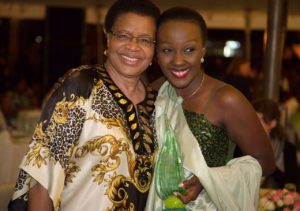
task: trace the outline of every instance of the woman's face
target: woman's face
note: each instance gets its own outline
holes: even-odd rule
[[[108,33],[107,42],[107,60],[106,64],[109,69],[116,72],[121,75],[127,77],[135,77],[140,75],[150,64],[152,60],[154,52],[154,46],[153,42],[154,40],[156,27],[153,18],[146,16],[142,16],[132,13],[127,13],[119,16],[114,24],[112,29],[112,33]]]
[[[197,24],[190,21],[178,20],[172,20],[161,24],[159,28],[158,27],[157,40],[158,44],[157,49],[157,54],[158,62],[163,72],[168,79],[176,88],[183,89],[189,87],[189,85],[194,86],[198,85],[201,78],[201,58],[205,55],[205,50],[201,38],[201,32],[199,27]],[[193,90],[192,86],[190,89]]]

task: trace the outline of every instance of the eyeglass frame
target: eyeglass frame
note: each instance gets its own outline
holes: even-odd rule
[[[132,42],[135,37],[137,44],[141,45],[139,46],[150,47],[155,46],[156,42],[152,37],[148,36],[135,36],[130,33],[126,32],[116,32],[112,31],[109,33],[119,41],[121,42],[128,43]],[[146,43],[142,41],[146,39],[149,39],[150,42],[148,43]],[[123,38],[120,36],[124,35]]]

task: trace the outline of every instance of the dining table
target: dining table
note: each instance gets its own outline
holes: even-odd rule
[[[19,172],[19,166],[24,156],[27,151],[29,143],[31,138],[30,137],[15,133],[10,133],[6,131],[2,131],[0,134],[0,211],[4,211],[7,210],[7,205],[12,195],[13,191]]]
[[[14,128],[10,128],[5,125],[0,127],[0,191],[0,211],[7,211],[7,206],[11,197],[18,177],[19,171],[19,167],[22,160],[28,149],[29,144],[31,140],[32,135],[40,114],[40,110],[27,110],[25,111],[21,111],[18,116],[17,123],[18,127]]]

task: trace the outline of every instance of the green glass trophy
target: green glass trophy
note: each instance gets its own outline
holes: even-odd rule
[[[163,211],[170,211],[172,210],[177,211],[182,211],[186,210],[184,204],[177,197],[173,195],[173,192],[179,192],[184,194],[184,190],[179,188],[179,184],[184,180],[183,166],[182,161],[180,150],[178,145],[176,139],[174,132],[165,114],[165,121],[164,142],[158,158],[155,183],[156,191],[159,196],[164,202],[164,206]]]

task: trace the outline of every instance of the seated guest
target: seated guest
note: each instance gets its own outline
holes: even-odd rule
[[[276,168],[275,172],[266,178],[262,185],[263,187],[268,188],[282,188],[288,183],[293,183],[299,189],[298,185],[297,165],[296,148],[293,144],[288,141],[284,128],[280,125],[280,110],[278,105],[275,101],[268,99],[261,99],[253,102],[253,105],[262,124],[262,125],[270,139],[274,152],[276,164]]]
[[[5,92],[2,97],[1,104],[1,108],[4,116],[6,120],[8,126],[15,127],[16,127],[16,123],[15,123],[18,113],[19,110],[24,109],[29,109],[38,107],[38,101],[33,92],[27,81],[25,77],[18,77],[13,84],[14,88]]]
[[[255,73],[251,67],[251,64],[249,59],[242,57],[237,57],[232,60],[226,70],[226,75],[224,79],[224,81],[230,84],[236,88],[244,94],[247,99],[251,101],[254,98],[252,98],[254,90],[254,79],[256,74]]]

